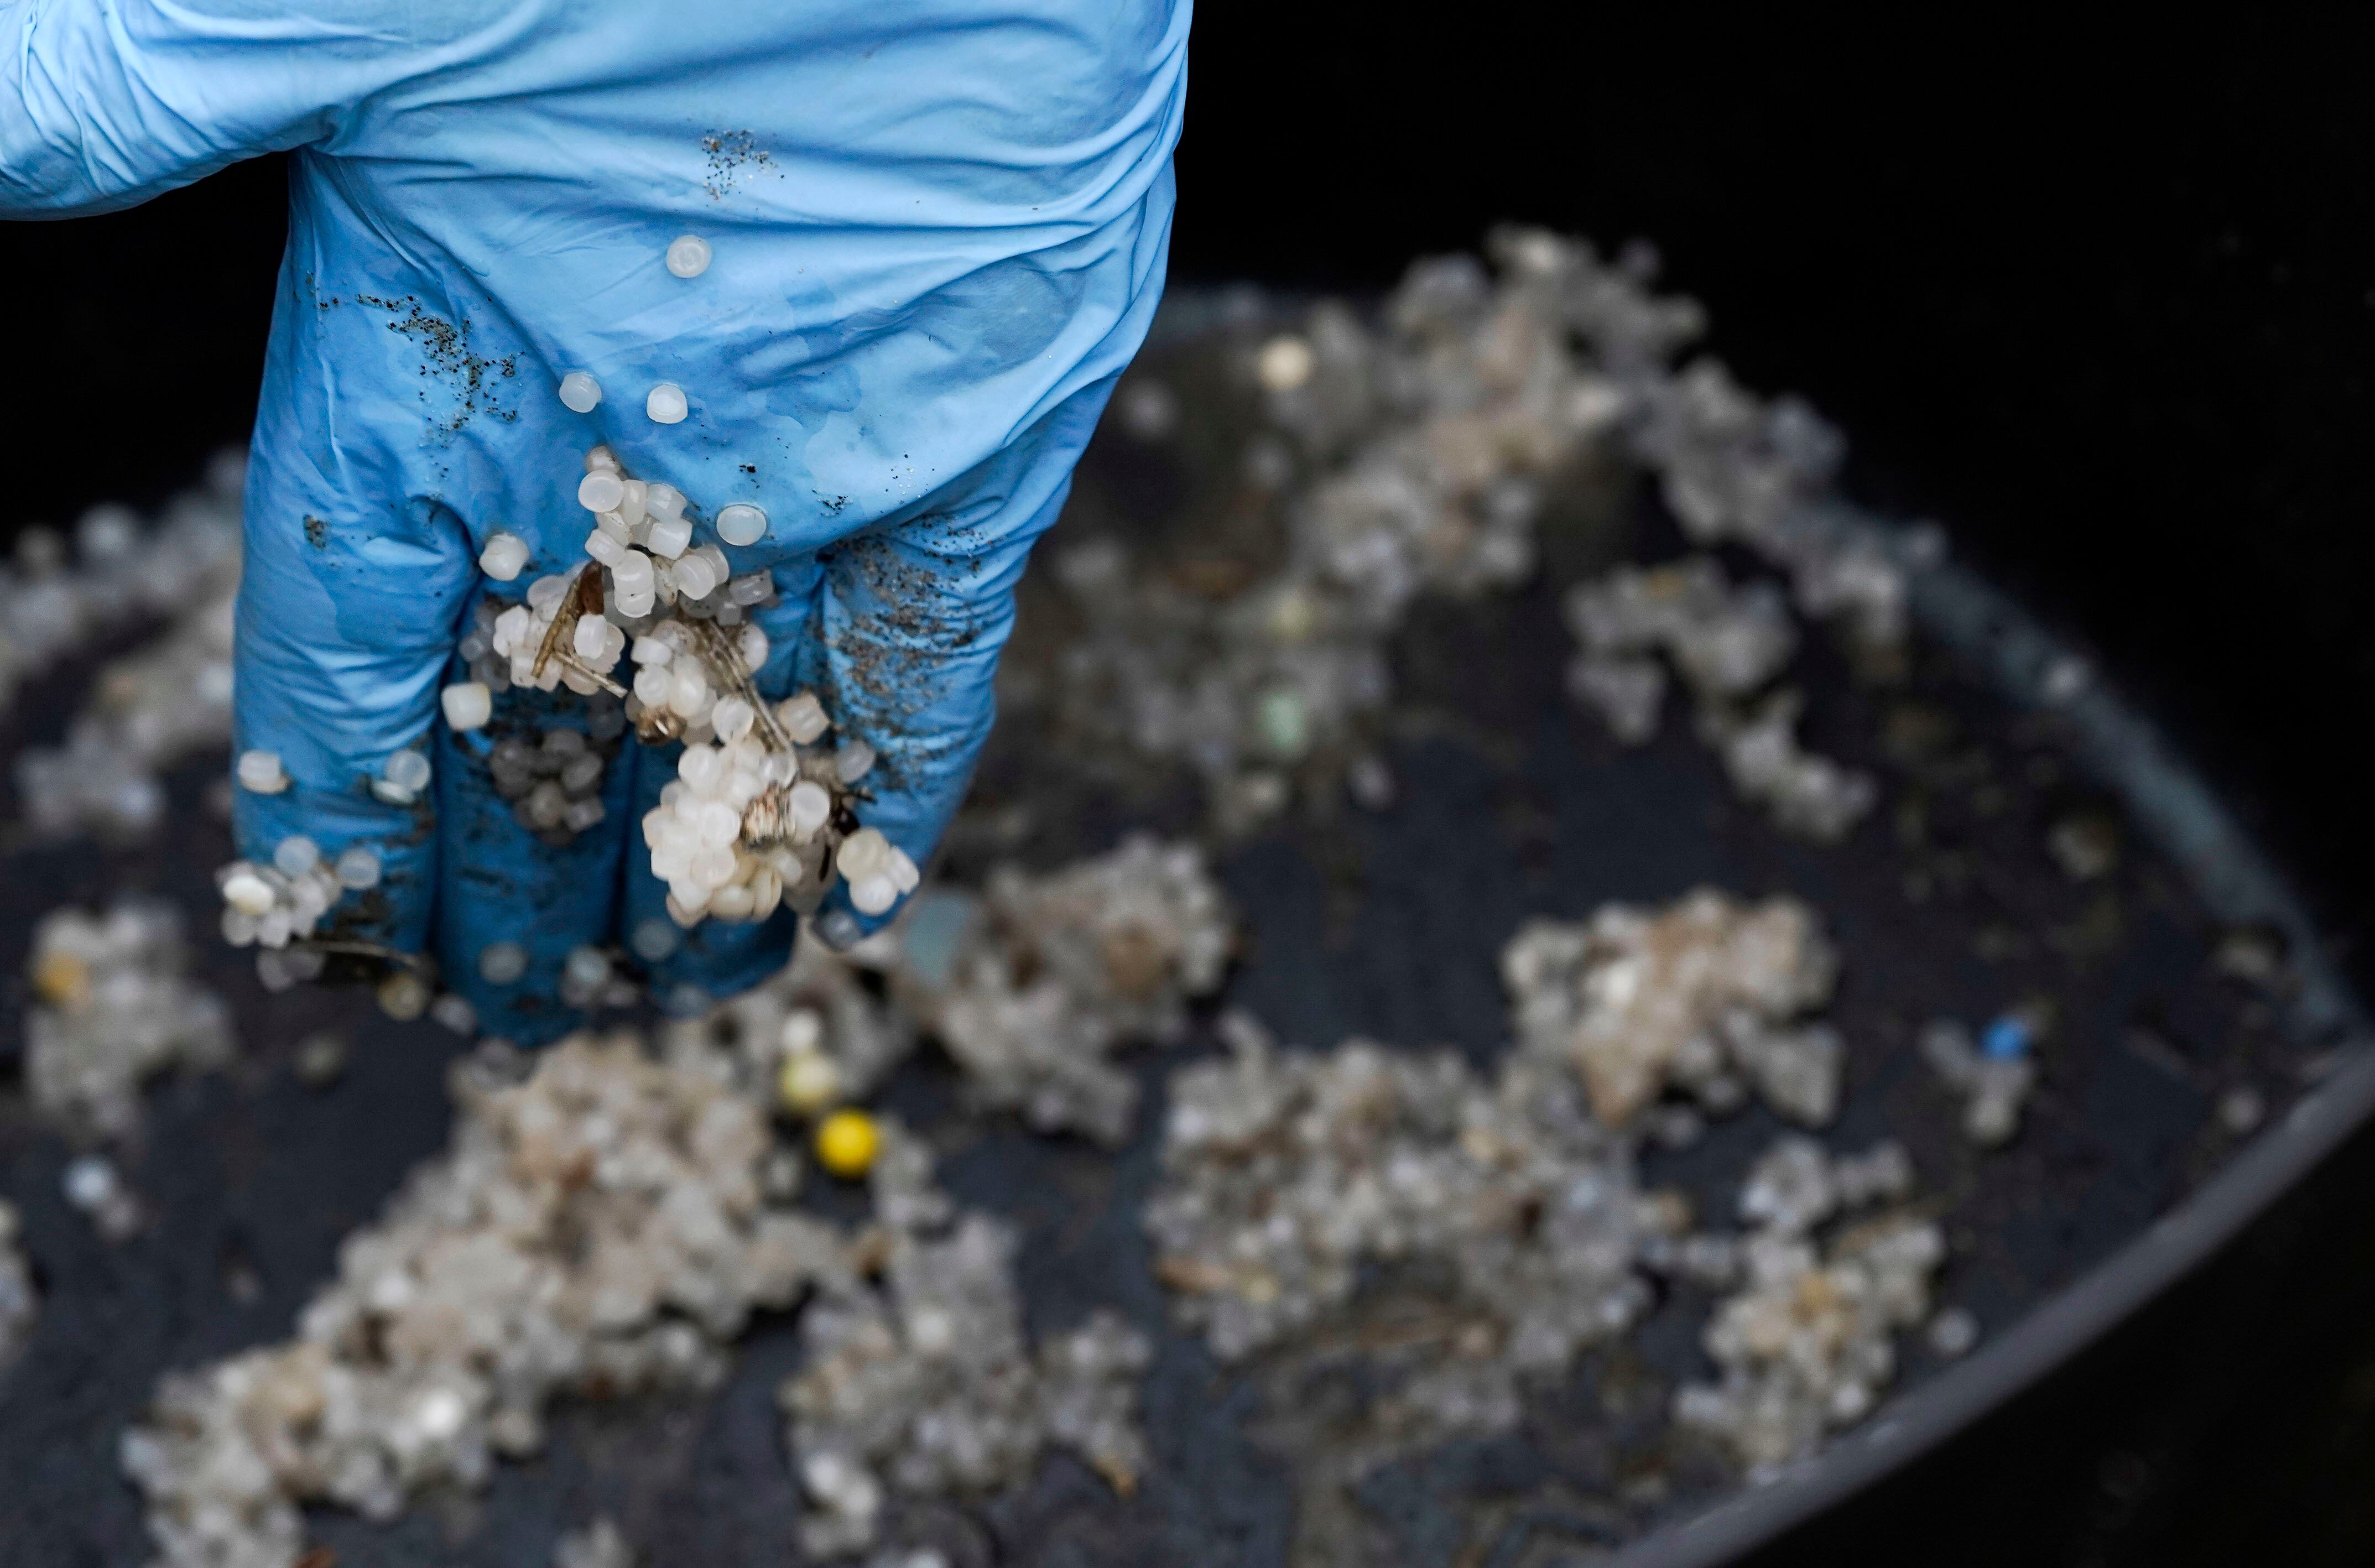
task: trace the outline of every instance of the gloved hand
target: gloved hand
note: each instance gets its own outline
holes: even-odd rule
[[[615,943],[664,910],[638,829],[677,753],[625,742],[603,785],[604,820],[557,850],[517,823],[485,762],[506,726],[584,723],[579,706],[518,690],[498,697],[490,728],[453,735],[437,714],[477,595],[517,599],[538,575],[575,566],[592,518],[573,499],[586,449],[607,442],[632,476],[681,489],[703,542],[725,504],[763,508],[764,536],[725,551],[737,573],[771,569],[781,598],[759,617],[774,650],[758,683],[773,698],[807,683],[880,757],[863,819],[923,863],[954,811],[992,716],[991,679],[1030,545],[1053,518],[1104,400],[1149,325],[1164,268],[1185,72],[1188,0],[15,0],[0,15],[0,212],[35,217],[127,206],[249,155],[292,148],[290,226],[252,452],[237,660],[236,746],[278,752],[293,787],[275,796],[239,791],[233,824],[242,855],[263,861],[289,834],[380,855],[379,885],[344,896],[324,930],[434,956],[491,1031],[538,1041],[570,1025],[556,980],[571,948]],[[792,917],[699,926],[653,973],[662,995],[727,994],[784,961]],[[435,777],[416,806],[391,805],[370,787],[405,747],[429,752]],[[516,581],[488,582],[476,558],[499,528],[533,548]],[[480,954],[503,940],[526,947],[526,973],[505,985],[480,977]],[[555,395],[569,371],[596,377],[602,401],[581,416]],[[663,259],[683,234],[711,247],[707,269],[679,277]],[[663,382],[682,388],[689,417],[658,423],[645,399]],[[841,896],[823,917],[845,938],[872,927]]]

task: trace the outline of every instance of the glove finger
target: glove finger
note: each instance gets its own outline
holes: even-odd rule
[[[825,577],[818,619],[827,703],[844,732],[870,743],[877,755],[858,817],[924,866],[962,801],[995,716],[996,666],[1013,624],[1015,587],[1036,539],[1055,522],[1069,493],[1071,473],[1113,388],[1110,378],[1076,394],[1018,440],[910,515],[821,551]],[[846,884],[836,884],[818,914],[819,935],[843,948],[894,918],[897,907],[868,914],[856,909]]]
[[[233,792],[233,838],[242,856],[266,866],[286,840],[311,838],[329,863],[349,849],[368,849],[378,862],[375,884],[341,892],[313,935],[419,952],[425,945],[431,918],[437,849],[431,796],[391,791],[384,772],[391,755],[427,743],[456,619],[476,576],[460,521],[438,502],[419,500],[394,507],[355,501],[346,489],[370,490],[369,476],[343,475],[340,484],[302,456],[286,461],[267,422],[256,439],[245,506],[243,575],[237,604],[234,708],[235,749],[276,752],[289,784],[278,793]]]
[[[487,725],[461,733],[438,725],[437,792],[441,849],[435,943],[446,984],[473,1003],[482,1030],[523,1044],[542,1043],[577,1025],[603,990],[597,976],[566,973],[572,951],[615,941],[639,750],[614,700],[595,708],[574,693],[514,687],[495,695]],[[458,657],[447,673],[451,681],[469,678]],[[589,758],[599,763],[598,781],[588,784]]]
[[[678,926],[666,911],[667,885],[652,875],[649,852],[640,831],[643,817],[658,807],[660,793],[675,777],[682,746],[672,742],[659,747],[636,746],[635,794],[626,823],[623,924],[628,946],[649,968],[653,991],[668,1011],[686,1015],[757,984],[788,961],[798,920],[788,905],[758,923],[705,919],[688,931]],[[772,568],[777,597],[750,617],[769,638],[769,654],[753,677],[761,695],[776,701],[817,681],[821,666],[814,627],[823,574],[814,556],[800,554]]]

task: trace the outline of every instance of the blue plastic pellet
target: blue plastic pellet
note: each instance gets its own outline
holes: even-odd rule
[[[2016,1059],[2026,1055],[2030,1047],[2032,1032],[2028,1024],[2016,1015],[2005,1014],[1991,1021],[1982,1033],[1980,1043],[1983,1054],[1991,1059],[2003,1060]]]

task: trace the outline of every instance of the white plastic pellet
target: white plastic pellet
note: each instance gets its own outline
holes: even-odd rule
[[[754,711],[749,703],[738,697],[727,697],[719,701],[712,710],[711,723],[719,738],[729,742],[739,738],[750,730],[755,717]]]
[[[756,672],[765,665],[771,649],[770,642],[763,631],[754,623],[744,625],[737,637],[737,652],[747,672]]]
[[[873,767],[876,758],[875,749],[862,739],[853,738],[841,747],[835,754],[834,762],[836,774],[845,784],[854,784]]]
[[[696,600],[704,598],[717,587],[717,578],[714,568],[706,557],[696,551],[679,557],[675,566],[675,582],[679,594]]]
[[[765,535],[769,520],[762,508],[746,503],[734,503],[721,508],[715,522],[718,536],[727,544],[739,547],[754,544]]]
[[[478,966],[481,978],[493,984],[509,984],[518,980],[526,972],[529,957],[523,946],[514,942],[502,941],[489,945],[479,953]]]
[[[887,840],[877,829],[862,828],[843,841],[835,855],[835,867],[843,876],[854,883],[887,871],[891,847]]]
[[[716,748],[705,745],[687,745],[679,757],[678,771],[679,778],[696,793],[706,793],[716,784],[725,766],[723,753]]]
[[[653,482],[647,485],[644,501],[645,513],[653,519],[674,517],[681,513],[686,503],[686,498],[680,490],[664,482]]]
[[[713,254],[712,248],[706,241],[697,236],[687,234],[679,237],[670,242],[666,251],[666,266],[675,277],[688,279],[701,276],[710,265]]]
[[[375,853],[367,847],[356,845],[341,853],[335,864],[335,874],[341,887],[355,890],[364,890],[375,886],[380,879],[382,872],[381,860]]]
[[[649,486],[641,480],[626,479],[622,481],[622,498],[616,511],[621,525],[630,527],[643,521],[646,513]]]
[[[829,720],[819,699],[810,691],[802,691],[786,700],[778,707],[777,715],[789,738],[798,745],[811,744],[829,728]]]
[[[612,568],[613,580],[622,591],[649,592],[655,583],[655,571],[652,558],[639,550],[628,550]]]
[[[254,793],[269,795],[284,792],[290,784],[278,752],[263,749],[251,749],[241,753],[236,765],[236,775],[241,786]]]
[[[562,404],[573,412],[581,414],[590,413],[600,403],[602,395],[599,382],[588,372],[573,371],[563,375],[559,383],[558,394]]]
[[[431,766],[427,757],[416,750],[407,749],[392,753],[384,767],[383,775],[385,781],[398,788],[415,793],[427,786],[431,775]]]
[[[230,874],[223,883],[222,891],[226,903],[232,911],[252,918],[263,916],[273,908],[277,901],[273,888],[253,870],[242,867]]]
[[[526,564],[530,552],[525,540],[509,532],[498,531],[490,536],[479,557],[479,567],[486,575],[498,581],[508,582],[514,580]]]
[[[673,657],[674,650],[668,643],[655,637],[645,635],[635,637],[631,651],[632,661],[638,666],[652,666],[666,665]]]
[[[437,997],[427,1010],[432,1020],[455,1033],[467,1037],[476,1033],[476,1010],[467,999],[454,993],[447,993]]]
[[[572,634],[572,649],[578,658],[591,662],[600,658],[607,642],[607,634],[613,630],[607,621],[596,616],[580,616]]]
[[[689,403],[683,389],[676,383],[663,382],[654,386],[646,397],[646,413],[654,422],[671,425],[685,420],[689,412]]]
[[[690,542],[692,527],[691,521],[679,514],[655,518],[648,528],[647,542],[652,554],[663,559],[673,560],[681,556]]]
[[[481,682],[470,681],[445,686],[441,692],[441,701],[448,727],[457,732],[479,729],[489,722],[491,713],[491,692],[488,686]]]
[[[633,695],[646,707],[659,707],[667,702],[672,684],[672,678],[667,666],[648,665],[638,669],[632,683]]]
[[[627,553],[626,547],[609,532],[598,527],[587,536],[584,547],[586,554],[602,566],[615,568]]]
[[[597,470],[619,471],[620,465],[615,455],[607,445],[597,444],[585,454],[584,466],[588,473]]]
[[[624,495],[623,482],[615,471],[606,469],[588,472],[581,480],[576,491],[579,503],[587,510],[597,513],[611,511],[620,503]]]
[[[885,913],[898,901],[898,889],[888,876],[879,874],[856,879],[851,885],[850,895],[853,906],[861,914],[871,916]]]
[[[320,849],[312,838],[300,834],[283,839],[273,852],[274,867],[284,875],[293,878],[301,877],[313,870],[320,859]]]

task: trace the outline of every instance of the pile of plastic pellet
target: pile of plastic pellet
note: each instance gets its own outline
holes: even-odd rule
[[[1377,1269],[1401,1267],[1447,1273],[1457,1294],[1439,1338],[1400,1358],[1400,1425],[1431,1436],[1506,1429],[1518,1420],[1521,1379],[1561,1373],[1580,1349],[1621,1336],[1653,1299],[1635,1260],[1646,1239],[1673,1232],[1687,1212],[1669,1198],[1637,1190],[1628,1140],[1594,1119],[1566,1067],[1518,1053],[1486,1079],[1454,1056],[1400,1053],[1354,1040],[1324,1055],[1278,1052],[1252,1021],[1235,1015],[1228,1025],[1231,1055],[1176,1073],[1164,1142],[1164,1182],[1144,1209],[1160,1278],[1175,1293],[1176,1315],[1226,1361],[1243,1360],[1341,1313]]]
[[[29,827],[46,835],[89,831],[115,838],[141,838],[161,825],[167,802],[159,773],[185,757],[222,745],[230,734],[232,606],[240,572],[238,463],[223,465],[216,485],[175,499],[159,527],[145,530],[133,514],[117,508],[96,509],[77,530],[84,570],[45,572],[11,597],[12,628],[0,632],[0,703],[17,678],[34,673],[81,641],[137,616],[162,615],[168,623],[153,641],[105,666],[62,748],[26,748],[15,763],[18,796]],[[41,534],[30,530],[18,551],[42,555]]]
[[[1811,909],[1786,897],[1751,905],[1705,889],[1660,911],[1610,904],[1581,924],[1534,920],[1524,925],[1503,951],[1502,968],[1521,1049],[1568,1064],[1582,1076],[1596,1116],[1612,1126],[1623,1126],[1671,1085],[1687,1091],[1703,1109],[1719,1115],[1740,1108],[1753,1091],[1783,1115],[1821,1126],[1837,1112],[1843,1050],[1836,1032],[1824,1024],[1795,1021],[1829,997],[1837,964]]]
[[[617,701],[598,697],[589,700],[591,708],[585,731],[557,725],[534,734],[514,733],[496,741],[488,758],[489,772],[499,796],[511,804],[519,824],[554,845],[565,843],[603,819],[607,813],[600,796],[607,765],[625,727],[624,711]]]
[[[463,731],[490,723],[495,694],[517,688],[577,691],[594,703],[587,734],[603,744],[631,725],[645,744],[683,741],[677,774],[640,825],[655,875],[668,885],[668,914],[688,928],[704,919],[762,921],[783,904],[812,912],[838,876],[860,914],[884,914],[920,880],[916,864],[878,831],[858,826],[850,804],[875,762],[873,748],[853,736],[824,745],[833,721],[811,691],[770,703],[752,683],[772,651],[765,631],[746,618],[776,595],[770,573],[734,574],[718,543],[697,543],[686,497],[671,485],[628,477],[607,447],[589,451],[574,495],[594,517],[582,566],[535,579],[520,604],[482,601],[458,648],[471,678],[443,690],[448,725]],[[489,760],[499,787],[530,831],[562,840],[601,819],[600,767],[584,760],[566,729],[547,729],[534,747],[517,735],[498,741]],[[515,581],[529,557],[524,541],[499,532],[482,548],[480,566],[494,582]],[[738,503],[719,510],[713,528],[727,544],[749,545],[764,532],[764,514]],[[632,669],[631,686],[613,678],[623,659]]]
[[[1759,402],[1704,357],[1676,367],[1706,323],[1696,303],[1650,292],[1655,259],[1643,250],[1604,264],[1586,242],[1510,228],[1489,237],[1497,276],[1467,255],[1416,263],[1374,323],[1337,302],[1314,306],[1298,330],[1237,345],[1232,368],[1270,428],[1246,447],[1240,511],[1277,517],[1276,570],[1228,582],[1188,562],[1137,561],[1107,539],[1074,548],[1058,565],[1090,632],[1058,660],[1057,704],[1069,728],[1094,744],[1189,765],[1204,779],[1218,824],[1229,832],[1263,821],[1296,794],[1348,789],[1364,805],[1391,790],[1374,755],[1374,725],[1391,696],[1384,643],[1423,594],[1470,595],[1519,584],[1532,573],[1544,486],[1601,456],[1645,466],[1695,541],[1744,543],[1788,573],[1804,614],[1842,619],[1860,651],[1893,658],[1904,640],[1904,580],[1893,562],[1839,518],[1828,498],[1840,440],[1799,401]],[[1794,831],[1834,837],[1870,808],[1869,781],[1775,742],[1775,709],[1728,723],[1717,739],[1735,781]],[[1659,691],[1654,667],[1637,657],[1598,660],[1586,670],[1586,692],[1628,735],[1652,727]],[[1166,441],[1177,425],[1176,394],[1141,376],[1116,399],[1117,419],[1140,441]],[[1766,633],[1788,634],[1760,599]]]
[[[1790,663],[1797,634],[1778,590],[1765,584],[1732,589],[1715,560],[1698,555],[1656,568],[1624,567],[1569,590],[1564,608],[1581,650],[1567,672],[1570,691],[1600,711],[1614,735],[1630,745],[1648,740],[1657,730],[1666,676],[1653,654],[1671,662],[1702,702],[1731,702],[1762,689]]]
[[[1728,541],[1746,546],[1790,573],[1797,604],[1810,617],[1838,619],[1861,648],[1884,657],[1903,645],[1907,626],[1906,585],[1901,572],[1864,536],[1843,522],[1829,503],[1831,482],[1846,451],[1843,439],[1802,400],[1788,395],[1767,402],[1741,387],[1719,362],[1703,356],[1678,371],[1624,377],[1627,395],[1639,416],[1631,431],[1635,454],[1659,478],[1666,505],[1694,542],[1705,547]]]
[[[313,839],[292,834],[278,843],[267,866],[238,859],[219,869],[215,877],[225,905],[220,917],[221,936],[233,946],[284,949],[296,940],[313,936],[325,914],[349,891],[363,891],[377,885],[383,869],[376,853],[364,846],[352,846],[333,860],[325,857]],[[290,979],[311,979],[323,964],[319,953],[299,951],[286,956]]]
[[[4,1375],[31,1337],[40,1304],[30,1265],[20,1244],[20,1220],[15,1206],[0,1198],[0,1377]]]
[[[812,1509],[800,1523],[803,1547],[817,1557],[856,1552],[876,1544],[890,1494],[964,1497],[1027,1480],[1050,1443],[1077,1451],[1120,1492],[1132,1491],[1147,1462],[1136,1419],[1136,1381],[1152,1357],[1149,1340],[1111,1313],[1097,1312],[1078,1328],[1046,1337],[1034,1350],[1026,1338],[1012,1260],[1015,1238],[1001,1223],[978,1213],[959,1215],[930,1183],[928,1156],[894,1127],[876,1169],[878,1231],[857,1244],[878,1255],[878,1283],[850,1274],[825,1278],[800,1323],[806,1364],[780,1391],[796,1475]]]
[[[1787,665],[1797,643],[1795,631],[1778,590],[1761,583],[1734,589],[1712,558],[1696,556],[1655,569],[1623,568],[1571,590],[1564,607],[1581,650],[1567,670],[1568,690],[1577,700],[1598,712],[1620,742],[1637,746],[1655,735],[1666,684],[1660,654],[1683,676],[1697,703],[1700,732],[1716,747],[1735,789],[1767,808],[1780,827],[1826,842],[1839,839],[1870,810],[1878,792],[1871,778],[1802,750],[1794,733],[1801,698],[1790,688],[1758,697]]]
[[[632,1036],[576,1036],[540,1054],[524,1074],[499,1062],[465,1061],[453,1079],[460,1112],[450,1150],[416,1171],[381,1220],[348,1238],[337,1279],[304,1311],[296,1339],[165,1380],[149,1418],[124,1437],[124,1467],[147,1494],[151,1527],[169,1568],[288,1568],[301,1551],[301,1504],[326,1501],[384,1520],[431,1485],[483,1485],[494,1456],[538,1451],[551,1397],[710,1387],[723,1373],[722,1350],[756,1306],[787,1306],[813,1278],[844,1269],[841,1241],[827,1225],[769,1204],[762,1181],[773,1144],[762,1102],[711,1051],[655,1062]]]
[[[142,1089],[148,1079],[175,1067],[203,1071],[226,1065],[237,1049],[229,1009],[219,996],[188,977],[179,916],[171,906],[148,899],[122,899],[102,915],[71,908],[52,912],[38,925],[28,967],[35,1000],[25,1015],[25,1084],[34,1107],[52,1122],[79,1138],[119,1138],[133,1133],[140,1123]]]
[[[904,998],[964,1073],[968,1101],[977,1108],[1017,1112],[1036,1131],[1072,1130],[1112,1147],[1126,1140],[1135,1114],[1139,1084],[1109,1059],[1125,1043],[1174,1040],[1186,1025],[1186,1003],[1217,987],[1236,938],[1232,911],[1196,846],[1134,836],[1113,851],[1037,878],[1011,866],[992,872],[981,900],[943,892],[926,914],[963,923],[960,930],[938,935],[942,952],[911,939],[898,970]]]
[[[1913,1173],[1902,1149],[1888,1144],[1854,1159],[1835,1159],[1811,1139],[1792,1136],[1780,1140],[1752,1170],[1741,1194],[1740,1218],[1755,1228],[1738,1246],[1741,1288],[1719,1305],[1704,1334],[1705,1348],[1723,1372],[1719,1383],[1685,1385],[1674,1397],[1676,1421],[1719,1438],[1755,1474],[1812,1453],[1826,1432],[1864,1417],[1895,1375],[1896,1334],[1930,1315],[1930,1281],[1946,1249],[1937,1225],[1897,1212],[1842,1227],[1837,1221],[1873,1205],[1902,1201],[1910,1192]],[[1835,1233],[1818,1244],[1817,1231],[1829,1224]]]
[[[241,563],[241,506],[245,464],[243,452],[224,452],[210,465],[205,484],[172,498],[152,527],[124,506],[105,505],[92,509],[77,525],[72,551],[53,529],[30,525],[18,534],[14,562],[0,563],[0,597],[11,607],[6,625],[0,627],[0,709],[12,700],[18,687],[96,637],[147,618],[205,617],[231,595]]]

